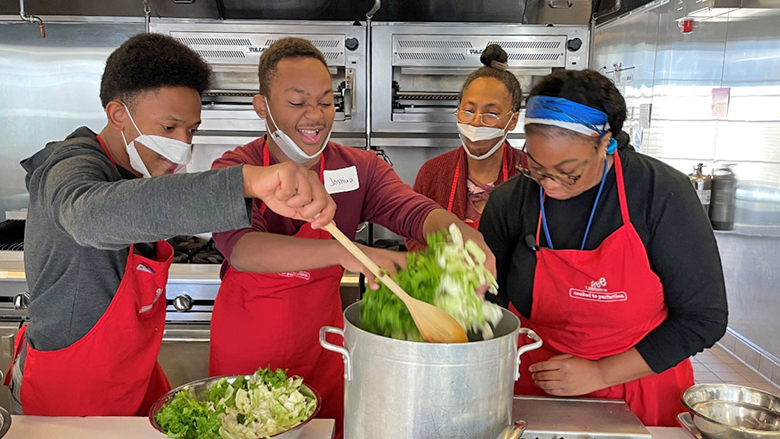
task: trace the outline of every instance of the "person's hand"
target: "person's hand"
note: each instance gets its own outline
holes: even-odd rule
[[[378,249],[356,244],[371,260],[389,275],[395,274],[399,268],[402,269],[406,267],[407,256],[406,252],[399,252],[382,249]],[[340,265],[349,271],[361,273],[365,275],[367,284],[371,289],[376,290],[379,286],[373,273],[344,248],[339,244],[340,249],[339,260]]]
[[[548,394],[556,396],[580,396],[609,387],[604,380],[602,370],[598,362],[570,355],[557,355],[546,361],[534,364],[529,367],[534,383]]]
[[[496,259],[494,255],[484,239],[484,238],[480,232],[466,225],[466,226],[460,228],[464,241],[471,240],[475,242],[485,253],[486,257],[485,266],[493,275],[495,277],[497,276]],[[483,298],[490,285],[481,285],[476,293]]]
[[[288,162],[284,162],[267,167],[243,165],[244,189],[244,196],[262,200],[268,208],[280,215],[295,219],[309,221],[315,229],[323,227],[333,219],[336,209],[336,205],[321,183],[317,174],[308,170],[299,164]]]

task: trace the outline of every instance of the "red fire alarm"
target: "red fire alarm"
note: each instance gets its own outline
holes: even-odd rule
[[[684,19],[686,20],[681,20],[679,23],[680,32],[683,34],[688,34],[692,32],[693,28],[694,21],[690,19]]]

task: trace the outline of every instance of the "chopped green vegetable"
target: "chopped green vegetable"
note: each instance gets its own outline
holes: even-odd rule
[[[489,285],[489,292],[495,294],[497,286],[495,278],[485,267],[486,255],[474,241],[464,241],[459,229],[453,223],[447,232],[436,233],[427,237],[428,249],[407,255],[407,268],[398,272],[393,278],[403,289],[413,297],[436,306],[447,312],[466,329],[482,335],[484,339],[493,338],[493,333],[490,324],[496,325],[503,315],[500,307],[480,298],[476,292],[481,285]],[[361,327],[373,333],[403,340],[423,341],[407,308],[386,286],[381,285],[377,291],[370,290],[365,293],[360,307]]]
[[[178,393],[162,407],[155,417],[156,422],[170,438],[196,439],[251,439],[267,437],[289,430],[310,417],[316,406],[316,400],[301,393],[302,377],[287,377],[286,372],[280,369],[272,372],[269,368],[259,370],[248,379],[242,376],[237,377],[231,384],[225,378],[218,380],[203,396],[205,400],[199,400],[190,388]]]
[[[221,427],[221,423],[216,412],[211,411],[208,406],[196,398],[190,388],[178,393],[168,402],[162,408],[155,416],[155,420],[162,430],[171,438],[200,439],[211,439],[219,437],[219,431]]]

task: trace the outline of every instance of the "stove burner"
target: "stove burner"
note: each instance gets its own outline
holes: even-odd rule
[[[23,244],[25,227],[26,220],[6,220],[1,222],[0,223],[0,251],[24,251],[24,246]]]
[[[216,248],[213,239],[206,240],[195,236],[177,236],[167,240],[174,247],[173,263],[211,264],[221,264],[225,258],[222,255]]]

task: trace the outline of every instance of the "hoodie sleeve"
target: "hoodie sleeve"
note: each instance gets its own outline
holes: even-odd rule
[[[243,174],[240,166],[198,173],[115,181],[117,170],[99,153],[84,152],[76,154],[65,154],[61,160],[49,160],[47,165],[33,171],[28,183],[31,194],[44,201],[48,215],[57,227],[72,237],[80,245],[109,250],[121,249],[132,243],[156,241],[174,236],[235,229],[249,226],[251,218],[251,201],[243,198]]]

